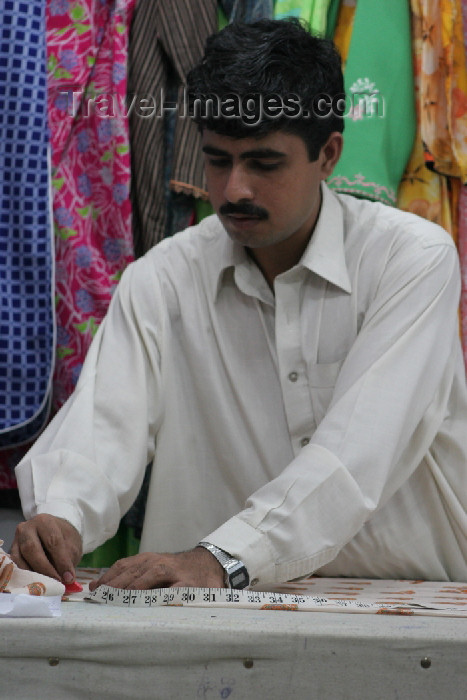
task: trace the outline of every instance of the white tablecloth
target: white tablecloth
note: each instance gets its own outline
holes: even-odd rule
[[[140,608],[121,608],[83,602],[63,602],[61,618],[6,619],[0,620],[0,699],[5,700],[132,699],[183,700],[221,698],[265,700],[285,699],[354,700],[464,700],[467,696],[467,620],[459,618],[413,617],[340,613],[174,607]]]

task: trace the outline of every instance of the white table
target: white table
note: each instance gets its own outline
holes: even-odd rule
[[[465,700],[467,696],[467,619],[322,612],[296,612],[214,608],[167,607],[127,609],[82,602],[62,603],[62,616],[57,618],[0,619],[0,698],[4,700],[133,699],[184,700],[229,698],[243,700],[307,699],[326,700]]]

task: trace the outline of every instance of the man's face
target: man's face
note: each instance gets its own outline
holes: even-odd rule
[[[317,160],[310,162],[305,142],[299,137],[282,131],[276,131],[259,138],[236,139],[204,129],[203,136],[203,149],[207,181],[211,203],[232,240],[252,249],[267,248],[281,243],[295,247],[308,241],[317,217],[321,203],[320,182],[330,174],[329,159],[324,146]]]

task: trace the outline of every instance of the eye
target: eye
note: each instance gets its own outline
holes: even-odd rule
[[[219,168],[225,168],[230,166],[232,162],[228,159],[224,158],[208,158],[208,164],[211,166]]]
[[[257,160],[251,161],[251,166],[253,169],[265,172],[273,171],[279,168],[281,164],[280,162],[268,162]]]

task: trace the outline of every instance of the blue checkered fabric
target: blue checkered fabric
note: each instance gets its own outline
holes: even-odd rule
[[[46,73],[45,0],[3,0],[0,15],[0,447],[17,445],[33,437],[42,427],[48,416],[54,353],[53,268],[53,242],[50,223]]]

